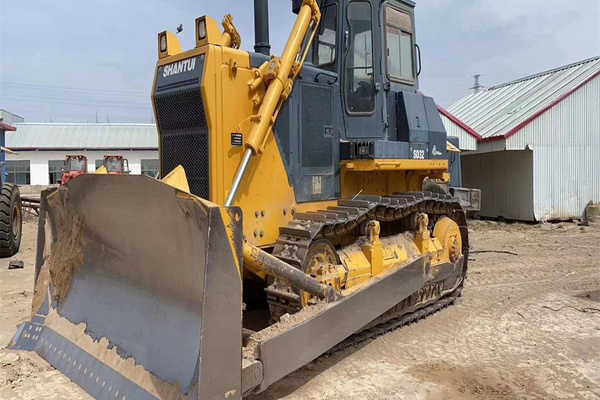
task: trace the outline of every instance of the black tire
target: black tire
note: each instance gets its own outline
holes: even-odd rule
[[[19,187],[9,183],[3,183],[0,195],[0,257],[11,257],[19,251],[22,233],[22,208]]]
[[[426,179],[423,184],[423,191],[440,194],[446,194],[446,195],[450,194],[450,193],[447,188],[439,184],[432,180],[428,179]]]

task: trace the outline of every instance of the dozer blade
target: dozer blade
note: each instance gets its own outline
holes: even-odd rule
[[[241,211],[237,208],[224,209],[160,181],[144,176],[82,175],[61,188],[44,192],[41,204],[33,316],[31,320],[20,327],[13,340],[13,348],[34,351],[95,398],[106,399],[168,398],[241,399],[242,342],[241,335],[242,302],[240,269],[242,246]]]

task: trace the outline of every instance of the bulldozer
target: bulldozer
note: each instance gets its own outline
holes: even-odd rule
[[[65,166],[62,172],[62,175],[60,183],[61,185],[65,185],[69,181],[74,178],[88,172],[87,157],[83,155],[66,155],[64,164]]]
[[[108,174],[121,175],[129,173],[129,169],[128,160],[122,156],[116,155],[105,155],[104,158],[103,165],[106,170]]]
[[[105,155],[103,160],[103,164],[93,173],[98,174],[119,175],[130,174],[128,160],[122,156],[118,155]]]
[[[87,174],[43,194],[39,223],[35,287],[31,320],[20,327],[13,340],[13,349],[36,352],[92,396],[101,399],[237,399],[264,391],[273,383],[320,356],[381,335],[451,304],[460,295],[466,277],[469,246],[467,222],[459,202],[441,188],[448,181],[447,136],[433,98],[419,94],[420,53],[415,34],[414,3],[409,0],[292,0],[296,20],[281,56],[270,56],[267,0],[254,0],[255,52],[241,51],[241,38],[229,14],[220,24],[204,15],[194,23],[195,48],[183,51],[175,33],[159,32],[152,101],[159,138],[159,179],[129,175]]]

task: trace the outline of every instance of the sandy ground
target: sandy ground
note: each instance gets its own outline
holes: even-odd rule
[[[431,400],[454,399],[600,399],[600,311],[600,274],[600,226],[580,227],[571,223],[532,225],[515,224],[509,225],[477,221],[472,224],[470,274],[462,297],[456,304],[420,322],[359,346],[309,364],[275,384],[267,391],[250,399],[427,399]],[[35,355],[0,349],[0,399],[88,399],[85,393]],[[27,222],[24,227],[22,250],[16,258],[25,261],[25,269],[8,271],[8,260],[0,260],[0,348],[8,343],[20,322],[27,319],[31,303],[35,253],[36,222]]]

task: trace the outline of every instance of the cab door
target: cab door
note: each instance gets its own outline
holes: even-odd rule
[[[381,35],[377,34],[378,20],[378,12],[377,5],[365,0],[352,0],[345,5],[342,29],[343,35],[342,47],[343,53],[341,69],[342,85],[342,101],[344,112],[345,135],[347,139],[380,139],[384,137],[385,131],[383,108],[383,91],[381,90],[382,74],[380,63],[381,56],[377,50],[381,48]]]

